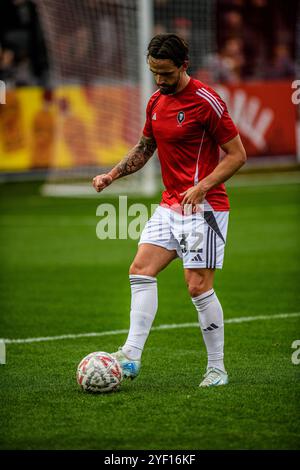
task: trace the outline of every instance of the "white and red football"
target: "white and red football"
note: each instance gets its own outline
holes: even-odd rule
[[[78,366],[76,375],[78,383],[84,391],[100,393],[110,392],[115,390],[120,386],[123,376],[121,367],[118,361],[110,354],[106,352],[99,351],[97,352],[92,352],[82,359]]]

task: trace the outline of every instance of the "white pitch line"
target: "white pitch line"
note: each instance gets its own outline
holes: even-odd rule
[[[121,334],[127,334],[129,330],[125,329],[121,329],[117,330],[108,331],[100,332],[96,332],[77,334],[67,334],[58,336],[42,337],[31,338],[17,339],[2,339],[7,344],[19,344],[39,342],[43,342],[67,339],[74,339],[86,337],[94,337],[111,336]],[[225,319],[224,323],[230,324],[235,323],[239,323],[263,320],[283,319],[288,318],[296,317],[300,317],[300,311],[295,313],[287,313],[271,315],[263,315]],[[172,324],[160,325],[152,328],[151,331],[155,331],[175,329],[199,327],[199,323],[182,323],[180,324]]]

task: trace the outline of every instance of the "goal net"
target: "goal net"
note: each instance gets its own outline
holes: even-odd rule
[[[106,172],[122,159],[127,152],[138,140],[141,134],[145,116],[146,102],[155,89],[154,83],[146,63],[147,45],[153,34],[164,32],[176,32],[190,42],[191,72],[195,72],[204,65],[204,59],[215,48],[214,27],[214,0],[208,0],[84,0],[35,0],[37,5],[47,45],[51,74],[52,95],[47,105],[55,109],[55,142],[43,192],[48,195],[93,195],[89,181],[97,174]],[[155,156],[137,173],[117,181],[107,189],[105,193],[135,193],[153,195],[157,189],[158,162]]]

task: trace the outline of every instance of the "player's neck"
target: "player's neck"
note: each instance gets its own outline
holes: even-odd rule
[[[186,73],[184,73],[179,83],[175,93],[179,93],[180,92],[187,86],[189,82],[191,77]]]

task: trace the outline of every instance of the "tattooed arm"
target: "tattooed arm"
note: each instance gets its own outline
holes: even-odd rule
[[[93,185],[96,191],[99,192],[101,191],[113,182],[114,180],[133,173],[137,171],[142,168],[151,157],[156,149],[156,144],[155,139],[142,136],[138,143],[130,150],[127,156],[112,169],[109,173],[96,176],[93,180]]]

